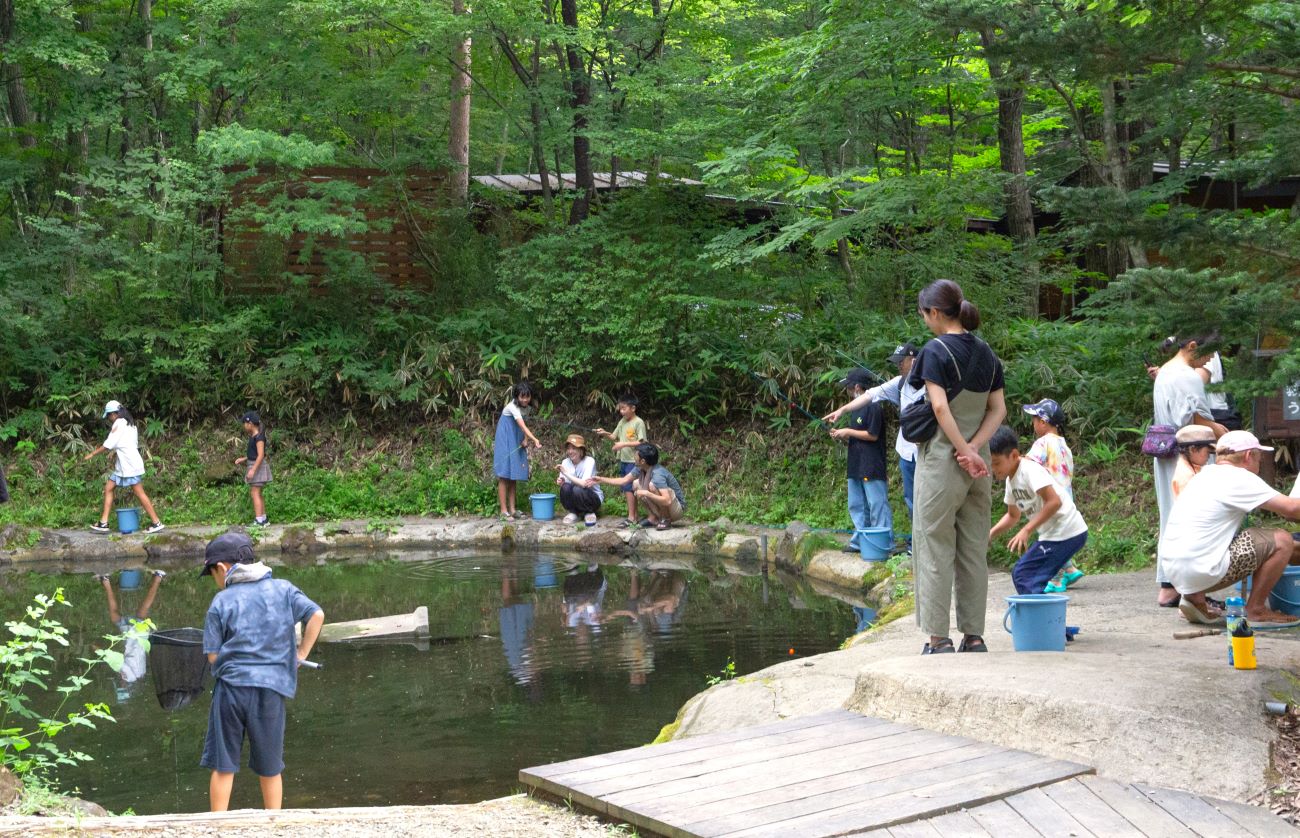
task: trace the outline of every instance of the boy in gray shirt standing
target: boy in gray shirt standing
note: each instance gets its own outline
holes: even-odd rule
[[[201,765],[211,769],[210,799],[211,811],[227,811],[245,737],[250,743],[250,769],[259,776],[265,809],[281,809],[285,710],[285,700],[295,696],[298,666],[308,658],[324,622],[324,611],[289,581],[273,579],[269,567],[255,559],[252,542],[247,535],[231,532],[216,537],[206,547],[202,575],[211,575],[219,589],[205,617],[204,650],[212,667],[215,683]],[[295,643],[295,624],[304,623],[301,643]]]

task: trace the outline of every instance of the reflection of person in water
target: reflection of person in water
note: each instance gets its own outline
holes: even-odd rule
[[[502,567],[502,605],[499,610],[500,633],[509,670],[515,682],[521,685],[528,685],[534,682],[536,677],[536,667],[532,647],[532,638],[535,615],[534,603],[520,596],[517,569],[505,563]]]
[[[147,590],[134,618],[124,618],[121,614],[110,576],[96,573],[95,579],[101,583],[105,593],[110,623],[125,637],[122,650],[123,660],[121,670],[116,674],[121,683],[118,688],[118,699],[125,699],[125,688],[141,679],[146,671],[146,653],[133,626],[148,619],[151,608],[157,596],[162,580],[166,575],[164,571],[154,570]]]
[[[621,657],[629,672],[629,683],[633,686],[645,686],[649,673],[654,670],[654,634],[669,634],[674,624],[680,620],[687,593],[686,575],[680,570],[657,570],[652,572],[645,588],[641,590],[639,573],[633,572],[626,607],[610,613],[607,619],[628,618],[630,622],[622,634]]]
[[[586,571],[574,572],[564,578],[563,585],[564,609],[567,628],[582,628],[589,627],[599,631],[604,600],[608,585],[600,565],[589,565]]]

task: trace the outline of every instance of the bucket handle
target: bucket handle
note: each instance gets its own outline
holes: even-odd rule
[[[1008,621],[1011,617],[1012,613],[1016,606],[1016,603],[1010,603],[1007,608],[1002,621],[1003,628],[1008,633],[1013,633],[1012,628],[1008,625]]]

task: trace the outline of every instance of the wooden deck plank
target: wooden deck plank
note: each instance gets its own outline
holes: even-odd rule
[[[655,797],[674,793],[668,786],[697,780],[688,787],[699,788],[698,778],[707,776],[709,784],[724,782],[735,777],[734,773],[723,777],[722,772],[736,772],[745,774],[747,768],[780,764],[808,755],[825,754],[827,760],[850,753],[857,748],[870,748],[891,751],[895,749],[891,741],[911,732],[893,725],[885,724],[872,726],[841,727],[820,736],[758,749],[729,747],[724,751],[695,752],[696,756],[686,763],[655,765],[644,762],[636,763],[645,767],[641,771],[605,776],[603,771],[591,780],[586,773],[576,779],[556,780],[590,794],[613,798],[621,793],[633,793],[636,798]]]
[[[1078,777],[1080,783],[1091,791],[1134,826],[1142,835],[1167,836],[1171,838],[1194,838],[1195,833],[1180,821],[1165,811],[1136,789],[1131,786],[1095,776]]]
[[[610,800],[624,806],[642,803],[654,806],[666,803],[684,809],[757,793],[770,793],[796,784],[829,780],[844,774],[893,763],[900,772],[919,768],[918,758],[953,750],[972,744],[968,739],[916,730],[879,740],[843,744],[819,753],[809,753],[774,761],[762,760],[712,774],[706,778],[692,777],[610,795]]]
[[[887,831],[891,838],[943,838],[942,834],[928,821],[917,821],[910,823],[890,827]]]
[[[1273,836],[1294,838],[1300,835],[1300,831],[1284,820],[1263,807],[1220,800],[1206,797],[1205,800],[1242,827],[1246,835]]]
[[[521,775],[526,772],[533,775],[551,777],[572,772],[585,767],[630,762],[656,757],[666,753],[675,753],[756,739],[772,734],[790,732],[801,729],[835,724],[850,716],[869,718],[841,710],[835,710],[764,725],[686,738],[656,745],[633,748],[522,769]]]
[[[1066,834],[1083,838],[1097,835],[1076,819],[1072,814],[1046,795],[1042,788],[1033,788],[1006,798],[1006,803],[1039,832],[1046,834]]]
[[[972,816],[968,810],[963,809],[933,818],[927,821],[937,832],[941,838],[990,838],[991,834]],[[897,826],[889,828],[892,832],[901,827]]]
[[[1083,766],[1012,751],[989,759],[980,765],[975,761],[939,771],[925,772],[930,780],[943,779],[923,786],[917,783],[917,778],[902,778],[904,787],[887,795],[806,815],[735,832],[735,837],[784,836],[797,833],[831,835],[874,826],[892,826],[993,800],[1088,770]]]
[[[1242,831],[1241,826],[1204,800],[1190,793],[1168,789],[1155,788],[1139,784],[1133,784],[1136,789],[1195,832],[1205,838],[1240,838]]]
[[[1003,800],[996,800],[991,802],[969,809],[972,818],[984,828],[989,834],[998,838],[1041,838],[1041,834]]]
[[[974,743],[944,753],[940,762],[932,755],[916,758],[908,768],[899,770],[895,762],[885,763],[862,771],[814,780],[750,796],[725,800],[691,809],[684,813],[684,823],[706,835],[721,828],[724,833],[865,801],[924,784],[935,774],[962,770],[952,766],[968,767],[1011,761],[1015,752],[985,743]],[[886,825],[863,822],[861,829]]]
[[[756,809],[782,809],[786,811],[815,795],[826,795],[853,788],[856,801],[871,793],[870,789],[897,777],[916,774],[939,766],[966,761],[1006,752],[998,746],[968,741],[958,749],[947,748],[939,752],[918,754],[899,761],[893,754],[874,755],[874,763],[832,775],[815,775],[802,780],[769,788],[756,788],[751,791],[685,807],[677,807],[671,799],[643,803],[635,807],[657,816],[676,811],[681,822],[689,824],[726,815],[736,815]],[[766,785],[783,780],[779,774]]]
[[[1078,779],[1071,780],[1042,787],[1041,791],[1082,825],[1095,834],[1118,838],[1141,838],[1142,833],[1112,807],[1091,791]]]

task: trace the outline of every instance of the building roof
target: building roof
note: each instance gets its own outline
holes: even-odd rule
[[[539,174],[523,174],[480,175],[472,177],[474,181],[486,187],[524,194],[539,194],[543,191]],[[616,188],[640,187],[646,185],[648,174],[640,171],[617,172],[617,180],[611,184],[611,172],[593,172],[593,178],[597,191],[605,191]],[[572,173],[549,173],[548,180],[553,191],[577,190],[576,176]],[[659,179],[662,184],[684,186],[703,186],[701,181],[659,173]]]

